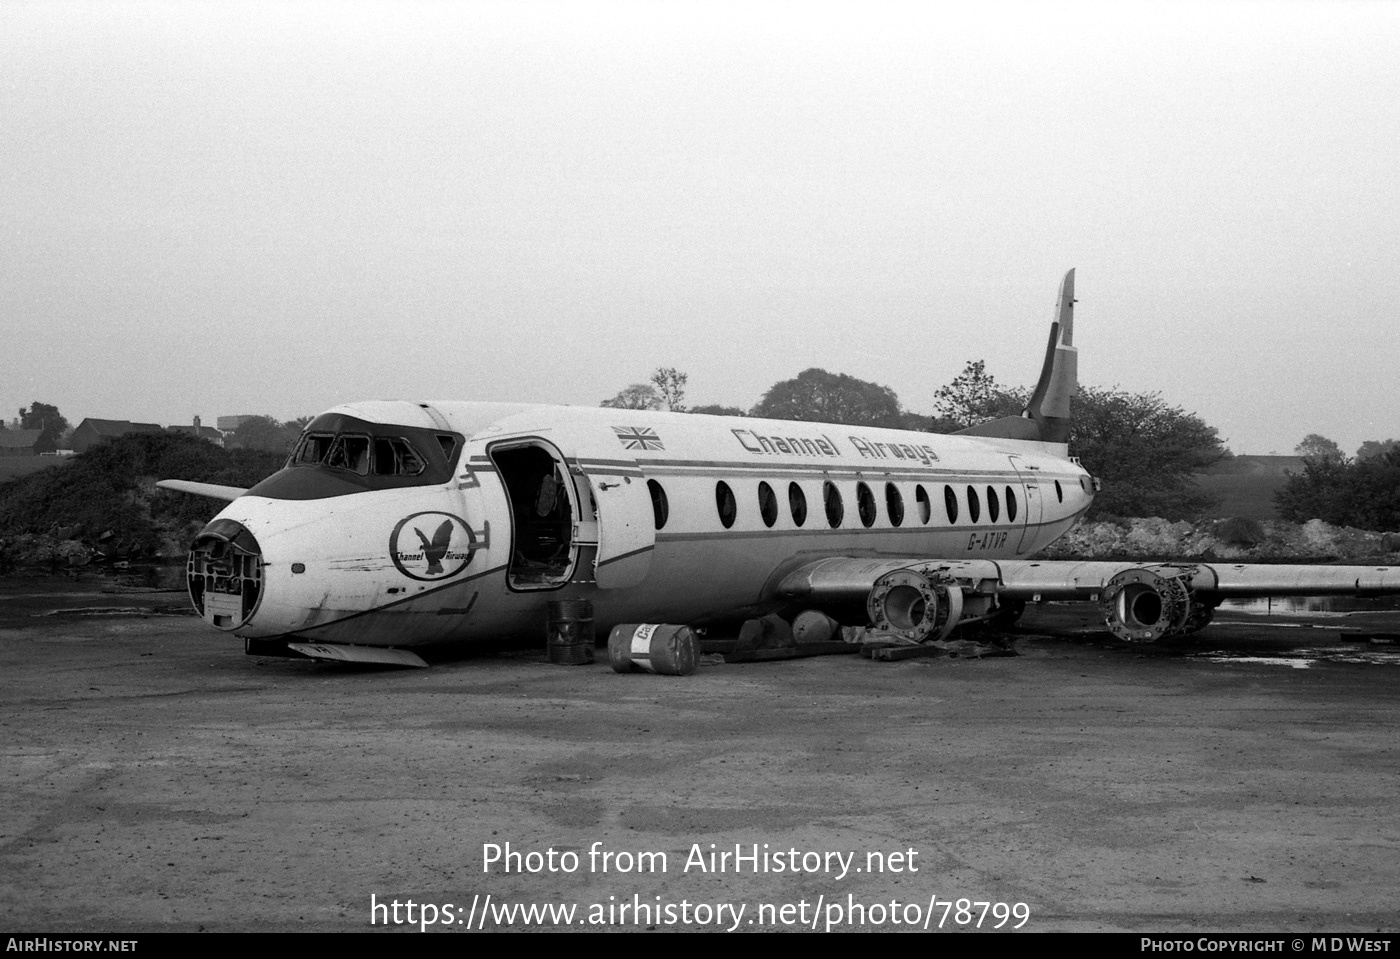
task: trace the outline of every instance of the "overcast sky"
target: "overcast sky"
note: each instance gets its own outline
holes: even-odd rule
[[[1204,417],[1237,453],[1289,452],[1306,433],[1322,432],[1351,453],[1364,439],[1400,437],[1400,3],[815,4],[805,3],[67,3],[7,1],[0,8],[0,395],[6,419],[34,400],[57,404],[74,425],[86,416],[177,423],[247,412],[290,418],[359,398],[494,399],[595,405],[664,364],[689,372],[689,401],[750,407],[769,386],[814,365],[890,386],[910,410],[931,412],[935,390],[976,358],[1008,386],[1034,382],[1060,276],[1076,266],[1081,381],[1150,393]]]

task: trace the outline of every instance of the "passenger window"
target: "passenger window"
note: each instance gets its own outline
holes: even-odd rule
[[[1016,497],[1012,487],[1005,487],[1006,506],[1008,521],[1013,523],[1016,519],[1018,506]]]
[[[862,482],[857,484],[858,513],[863,526],[869,528],[874,524],[877,514],[876,506],[873,495],[866,483]]]
[[[950,523],[956,523],[958,519],[959,509],[955,493],[950,486],[945,485],[944,489],[945,509],[948,519]]]
[[[887,512],[892,526],[897,527],[902,525],[904,514],[904,506],[899,489],[892,483],[887,483],[885,488]]]
[[[795,526],[802,527],[807,516],[807,504],[805,494],[797,482],[790,482],[788,491],[790,511]]]
[[[660,530],[664,528],[669,516],[669,508],[668,499],[663,487],[656,480],[648,480],[647,484],[653,508],[655,529]]]
[[[994,487],[988,486],[986,492],[989,521],[994,524],[999,520],[1000,506],[997,494]]]
[[[968,485],[967,493],[969,521],[976,524],[980,518],[980,504],[977,493],[974,487]]]
[[[723,527],[727,529],[733,526],[736,518],[737,509],[735,497],[727,483],[720,481],[716,487],[716,501],[719,517]]]
[[[830,528],[838,528],[841,524],[844,514],[844,506],[840,492],[832,482],[825,481],[823,487],[825,510]]]
[[[918,510],[919,520],[922,525],[928,525],[931,518],[931,505],[930,498],[924,486],[920,484],[916,486],[916,503]]]
[[[1060,483],[1057,479],[1054,483],[1058,502],[1063,502],[1063,491]]]
[[[778,509],[775,495],[770,485],[766,482],[759,482],[759,503],[761,517],[766,527],[773,527],[777,519]]]

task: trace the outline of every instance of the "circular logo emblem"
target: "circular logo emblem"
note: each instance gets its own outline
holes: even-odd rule
[[[390,539],[390,554],[395,566],[406,576],[421,581],[435,581],[450,578],[463,570],[471,561],[477,546],[475,536],[465,520],[452,514],[434,511],[411,514],[396,525]]]

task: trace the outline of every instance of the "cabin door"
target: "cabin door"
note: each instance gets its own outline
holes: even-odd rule
[[[597,585],[604,589],[618,589],[638,585],[649,572],[655,542],[655,515],[648,483],[639,469],[625,466],[599,466],[586,469],[597,517],[598,545],[595,573]]]
[[[516,442],[506,442],[490,447],[488,452],[502,480],[510,504],[512,553],[508,569],[508,583],[512,588],[521,590],[558,588],[569,581],[577,559],[581,505],[571,482],[564,458],[553,446],[537,438]]]
[[[1017,523],[1021,526],[1021,538],[1016,550],[1018,555],[1028,552],[1033,549],[1039,533],[1039,525],[1042,519],[1042,500],[1036,472],[1027,468],[1026,464],[1018,456],[1009,456],[1011,463],[1018,476],[1022,511]]]

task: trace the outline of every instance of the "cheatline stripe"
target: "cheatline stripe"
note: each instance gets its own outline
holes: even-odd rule
[[[755,530],[733,530],[713,532],[673,532],[657,531],[656,536],[657,541],[674,542],[716,540],[731,538],[753,539],[780,536],[832,536],[882,534],[936,534],[949,533],[973,535],[1028,530],[1036,530],[1066,522],[1077,517],[1073,514],[1064,518],[1023,525],[910,526],[900,527],[856,527],[770,528]]]

